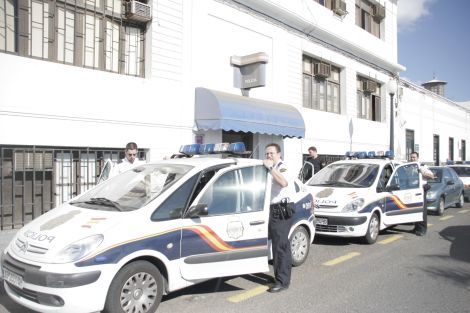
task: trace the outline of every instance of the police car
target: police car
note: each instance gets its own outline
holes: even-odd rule
[[[320,235],[346,237],[362,237],[367,243],[372,244],[376,242],[380,230],[398,224],[422,221],[423,203],[423,195],[422,182],[418,171],[419,167],[418,163],[399,164],[395,161],[380,157],[374,152],[347,153],[351,159],[335,162],[322,169],[309,180],[305,186],[312,193],[314,200],[316,223],[316,234]],[[392,154],[382,153],[379,155],[390,156]]]
[[[198,145],[183,146],[183,155],[193,157],[177,158],[139,166],[103,182],[95,187],[32,221],[20,230],[1,256],[5,290],[10,297],[26,307],[41,312],[94,312],[103,310],[107,312],[154,312],[160,303],[162,295],[212,278],[269,271],[268,262],[269,251],[268,230],[270,191],[270,176],[260,160],[230,157],[191,156],[197,152],[217,152],[217,146],[210,148]],[[290,236],[294,266],[305,261],[315,234],[312,197],[308,192],[298,192],[292,200],[296,210]],[[240,151],[239,145],[231,145],[229,149],[224,145],[218,150]]]

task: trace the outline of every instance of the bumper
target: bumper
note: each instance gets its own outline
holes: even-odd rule
[[[50,271],[44,270],[39,266],[28,264],[17,260],[8,254],[2,255],[2,268],[14,274],[19,275],[22,279],[22,285],[4,280],[5,291],[13,300],[26,307],[33,310],[46,313],[51,312],[95,312],[103,309],[109,285],[111,281],[106,275],[102,275],[102,272],[97,270],[70,274],[55,273]]]
[[[351,216],[329,215],[324,215],[320,214],[315,214],[316,220],[315,230],[316,234],[322,235],[342,237],[361,237],[366,235],[367,231],[368,221],[371,216],[360,215],[362,216]],[[326,218],[327,224],[325,225],[320,224],[325,221]]]
[[[437,211],[439,207],[440,203],[440,199],[428,199],[427,201],[426,199],[427,206],[427,210],[430,211]]]

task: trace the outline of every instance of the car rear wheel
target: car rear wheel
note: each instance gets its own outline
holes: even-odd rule
[[[375,243],[378,237],[380,225],[380,221],[378,216],[375,212],[371,217],[364,240],[367,244],[371,244]]]
[[[292,256],[292,266],[299,266],[304,263],[308,255],[310,247],[310,237],[306,229],[301,226],[297,226],[294,230],[290,237],[290,241]]]
[[[441,216],[444,214],[445,207],[445,203],[444,198],[441,198],[439,202],[439,206],[437,212],[438,215]]]
[[[458,202],[456,203],[456,207],[458,208],[462,208],[464,204],[464,197],[463,193],[461,194],[460,194]]]
[[[110,286],[107,297],[104,312],[109,313],[121,313],[125,312],[146,313],[155,312],[162,298],[163,284],[163,279],[161,273],[154,265],[147,261],[137,261],[128,264],[120,270],[113,280]]]

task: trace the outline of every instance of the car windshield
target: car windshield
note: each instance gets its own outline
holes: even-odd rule
[[[356,188],[366,188],[371,186],[376,179],[379,169],[379,165],[375,164],[359,163],[342,163],[338,164],[331,164],[315,175],[312,178],[308,183],[309,186],[328,186],[333,187]]]
[[[442,181],[443,171],[442,169],[434,168],[430,168],[430,169],[433,173],[434,174],[434,178],[432,179],[427,179],[427,182],[430,183],[441,183]]]
[[[458,176],[463,177],[470,177],[470,166],[454,166],[456,167],[451,167],[457,174]]]
[[[146,164],[125,172],[113,178],[100,183],[97,187],[71,202],[71,205],[98,210],[127,211],[131,211],[139,209],[157,197],[170,186],[176,182],[190,170],[193,166],[174,164]]]

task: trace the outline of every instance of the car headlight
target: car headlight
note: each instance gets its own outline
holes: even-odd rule
[[[65,263],[74,262],[82,258],[98,247],[104,239],[104,235],[99,234],[84,238],[73,243],[68,245],[58,252],[56,256],[52,262],[58,264]]]
[[[364,199],[362,198],[358,198],[347,204],[342,210],[342,212],[353,212],[357,211],[362,208],[362,207],[364,204]]]
[[[432,200],[436,198],[436,191],[428,191],[426,194],[426,199],[428,200]]]

